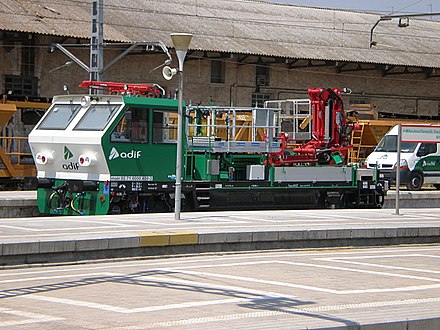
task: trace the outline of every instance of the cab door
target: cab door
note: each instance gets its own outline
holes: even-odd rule
[[[176,147],[177,125],[170,125],[170,116],[171,110],[155,109],[155,106],[129,106],[121,115],[117,120],[107,138],[107,146],[106,148],[107,160],[111,175],[111,179],[119,181],[153,181],[157,182],[174,181],[175,176],[176,156]]]

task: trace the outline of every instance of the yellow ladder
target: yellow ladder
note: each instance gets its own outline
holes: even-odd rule
[[[354,147],[348,151],[348,162],[350,163],[354,163],[358,162],[363,159],[360,156],[360,154],[362,146],[362,140],[363,138],[365,125],[364,124],[360,124],[360,130],[355,130],[352,132],[351,141],[351,145]]]

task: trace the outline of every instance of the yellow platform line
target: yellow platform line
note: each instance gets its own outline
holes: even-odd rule
[[[173,231],[171,232],[145,232],[139,233],[140,241],[139,246],[142,247],[160,246],[179,245],[189,245],[198,243],[198,233],[194,232],[178,231]]]

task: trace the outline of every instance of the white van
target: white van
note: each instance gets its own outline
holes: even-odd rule
[[[405,184],[409,190],[420,190],[423,184],[433,184],[435,188],[440,189],[440,143],[401,142],[401,161],[400,172],[401,184]],[[366,162],[367,168],[378,168],[381,175],[395,183],[397,164],[397,144],[398,126],[394,126],[382,139],[372,153],[367,157]]]

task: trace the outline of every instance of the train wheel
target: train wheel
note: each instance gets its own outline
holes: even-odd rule
[[[156,195],[151,197],[148,202],[148,212],[168,212],[172,211],[169,204],[164,198],[164,197]]]
[[[120,207],[119,203],[112,203],[110,204],[109,213],[112,214],[121,214],[122,212],[121,205]]]

